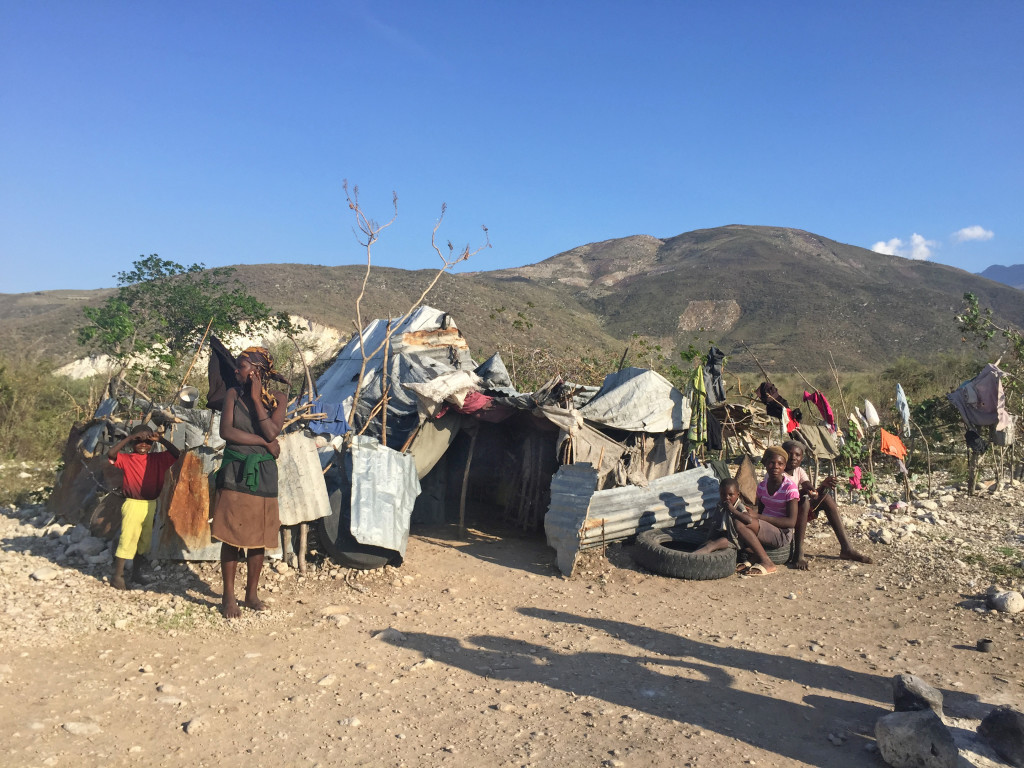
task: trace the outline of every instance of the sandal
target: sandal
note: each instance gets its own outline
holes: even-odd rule
[[[743,575],[753,577],[759,577],[772,575],[776,573],[776,570],[769,571],[766,567],[759,563],[750,566]]]
[[[743,561],[738,563],[735,569],[735,573],[740,574],[745,573],[753,564],[749,561]]]

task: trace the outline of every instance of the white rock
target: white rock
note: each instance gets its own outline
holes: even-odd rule
[[[206,724],[202,717],[195,717],[184,724],[184,730],[186,734],[194,735],[205,728]]]
[[[932,511],[938,510],[939,506],[935,501],[928,499],[923,499],[915,502],[916,508]]]
[[[403,641],[406,639],[404,634],[393,628],[388,628],[373,635],[374,639],[387,642],[394,642]]]
[[[1013,591],[1005,591],[993,595],[990,599],[990,605],[998,611],[1014,614],[1024,611],[1024,597],[1019,592]]]
[[[333,674],[327,674],[321,678],[317,681],[317,685],[325,687],[334,685],[337,681],[337,676]]]
[[[30,578],[36,581],[50,581],[57,577],[60,571],[58,569],[51,566],[45,566],[30,574]]]
[[[67,722],[62,724],[61,728],[72,735],[81,736],[86,736],[98,734],[101,730],[100,726],[94,723],[72,722]]]
[[[104,552],[107,548],[107,541],[96,537],[88,536],[71,545],[64,554],[69,555],[77,553],[84,557],[92,557]]]

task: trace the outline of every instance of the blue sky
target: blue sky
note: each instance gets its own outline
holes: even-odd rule
[[[429,237],[443,202],[449,204],[440,239],[477,246],[487,225],[493,245],[464,268],[486,270],[532,263],[585,243],[641,233],[666,238],[691,230],[736,223],[797,227],[843,242],[980,271],[990,264],[1024,263],[1024,108],[1024,2],[640,2],[196,2],[0,0],[0,292],[106,287],[141,254],[214,265],[284,262],[336,265],[362,262],[341,180],[359,185],[362,206],[377,220],[390,218],[392,190],[399,196],[399,216],[374,248],[375,263],[412,269],[436,265]]]

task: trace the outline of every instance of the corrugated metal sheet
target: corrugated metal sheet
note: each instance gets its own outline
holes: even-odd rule
[[[567,576],[572,575],[579,554],[582,550],[625,539],[647,529],[698,525],[714,510],[718,502],[719,481],[709,468],[700,468],[667,476],[653,481],[646,487],[630,486],[597,491],[597,471],[588,463],[561,466],[552,481],[550,506],[544,522],[548,544],[556,550],[559,569]]]
[[[213,487],[211,474],[219,464],[219,454],[209,447],[203,447],[184,452],[169,472],[160,499],[154,523],[151,556],[158,559],[202,561],[217,560],[220,556],[220,543],[211,540],[209,520],[212,512]]]

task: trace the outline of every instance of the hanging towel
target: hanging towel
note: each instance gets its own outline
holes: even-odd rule
[[[865,399],[864,406],[864,419],[869,427],[876,427],[880,425],[880,420],[877,411],[871,402]]]
[[[902,423],[902,436],[905,438],[910,438],[910,416],[909,405],[904,390],[898,382],[896,390],[896,400],[897,408],[901,417]]]
[[[804,401],[808,401],[815,405],[821,414],[823,419],[832,431],[836,431],[836,424],[833,411],[828,401],[822,393],[816,391],[813,394],[804,390],[803,397]]]
[[[863,490],[862,477],[862,471],[859,466],[855,466],[852,471],[852,475],[849,479],[850,486],[854,489],[859,490]]]
[[[892,434],[884,429],[880,429],[881,441],[881,453],[893,456],[902,461],[906,456],[908,451],[898,436]]]

